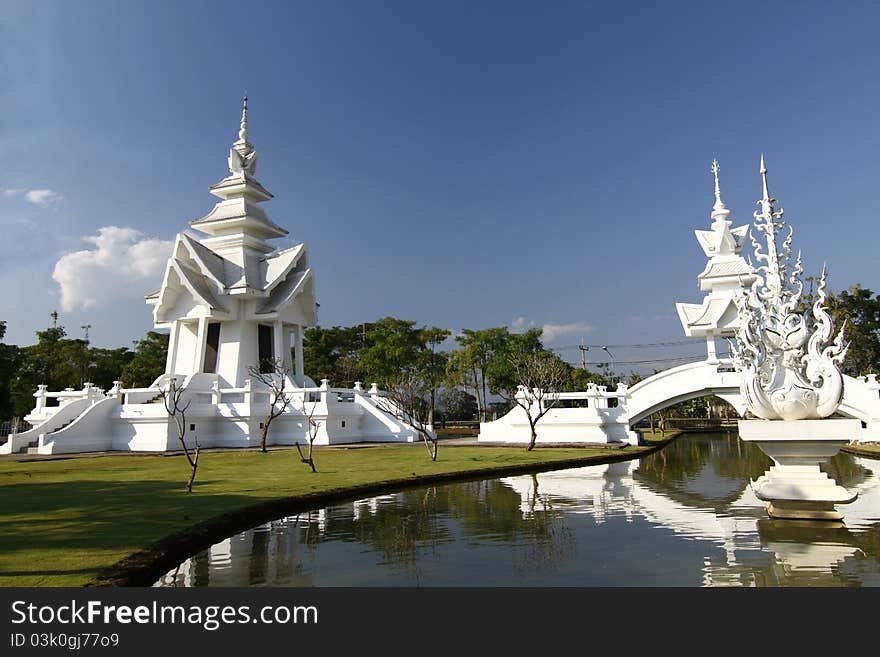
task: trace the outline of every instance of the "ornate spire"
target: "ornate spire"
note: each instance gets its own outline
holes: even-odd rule
[[[248,116],[247,95],[244,95],[242,103],[242,112],[238,136],[238,140],[234,142],[230,151],[228,162],[230,172],[234,175],[244,175],[247,177],[254,177],[256,166],[257,154],[254,148],[248,139]]]
[[[243,96],[242,113],[239,134],[239,141],[243,143],[248,143],[247,103],[247,95]]]
[[[760,173],[762,177],[763,193],[762,203],[771,203],[772,200],[769,194],[767,176],[768,171],[766,167],[763,154],[761,154],[760,167]]]
[[[718,221],[727,219],[731,212],[726,207],[721,199],[721,196],[719,182],[719,175],[720,168],[716,159],[714,159],[710,170],[714,177],[714,186],[715,202],[711,216],[713,220]]]

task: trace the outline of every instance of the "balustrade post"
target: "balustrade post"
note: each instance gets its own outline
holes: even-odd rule
[[[42,413],[46,407],[47,385],[45,384],[39,384],[36,393],[33,395],[36,399],[35,414],[42,414]]]

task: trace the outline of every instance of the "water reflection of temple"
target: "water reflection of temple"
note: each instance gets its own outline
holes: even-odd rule
[[[762,502],[756,498],[747,480],[717,466],[732,463],[719,452],[719,460],[707,459],[685,477],[669,476],[669,468],[653,470],[651,462],[631,461],[501,479],[521,496],[521,511],[526,518],[537,509],[555,508],[569,513],[588,514],[598,525],[617,515],[632,523],[638,517],[692,540],[708,541],[722,550],[707,550],[703,566],[704,586],[852,585],[880,586],[876,537],[866,546],[865,529],[880,528],[880,484],[877,477],[878,461],[841,456],[837,462],[847,470],[840,483],[860,493],[858,500],[847,507],[846,523],[774,520],[767,518]],[[665,472],[665,478],[652,476],[657,472]],[[717,451],[717,441],[711,446]]]
[[[857,501],[847,507],[846,523],[776,521],[769,519],[748,483],[764,470],[766,456],[734,437],[685,438],[642,460],[401,491],[334,506],[267,523],[220,542],[188,560],[162,580],[166,586],[352,586],[410,585],[421,582],[446,584],[442,571],[457,577],[469,567],[477,569],[463,586],[519,576],[512,570],[509,555],[517,553],[515,568],[552,573],[560,564],[577,579],[604,557],[594,550],[608,550],[615,568],[666,556],[650,536],[690,546],[676,552],[698,576],[687,581],[707,586],[880,585],[880,462],[841,455],[833,464],[839,483],[860,493]],[[651,582],[659,586],[668,581],[662,573]],[[640,566],[657,571],[659,566],[644,562]],[[474,561],[464,566],[465,553]]]

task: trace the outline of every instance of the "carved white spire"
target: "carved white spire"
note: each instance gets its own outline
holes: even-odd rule
[[[705,253],[710,258],[715,258],[721,256],[738,256],[741,251],[748,228],[744,226],[732,228],[732,222],[729,218],[731,212],[724,204],[721,198],[719,179],[720,167],[716,159],[711,163],[710,172],[714,178],[714,188],[715,202],[710,216],[713,220],[710,230],[696,230],[695,234]],[[748,271],[747,267],[741,271],[736,271],[737,275]]]
[[[256,277],[253,263],[265,254],[273,252],[276,248],[267,240],[288,235],[287,231],[273,222],[259,204],[272,198],[272,194],[255,179],[257,152],[249,141],[248,128],[248,100],[246,95],[242,102],[242,110],[238,137],[229,150],[228,163],[230,174],[210,188],[212,194],[222,199],[207,215],[191,222],[191,227],[211,235],[201,242],[226,259],[240,266],[248,277],[241,279],[247,282]]]
[[[721,198],[721,195],[719,181],[719,175],[720,168],[716,159],[714,159],[710,170],[714,177],[714,186],[715,202],[711,216],[715,221],[726,220],[730,214],[730,210],[726,208]]]
[[[239,141],[243,143],[248,143],[247,103],[247,95],[243,96],[242,115],[240,124],[239,137]]]
[[[761,209],[754,212],[754,225],[757,232],[765,235],[766,251],[752,234],[757,279],[749,290],[736,298],[740,324],[734,349],[741,372],[741,389],[750,411],[759,418],[770,420],[794,420],[826,418],[836,410],[842,397],[843,383],[838,366],[846,354],[843,327],[832,342],[832,322],[824,307],[826,271],[822,271],[812,312],[798,313],[804,283],[800,279],[803,270],[799,253],[794,266],[790,268],[792,233],[791,226],[781,246],[777,246],[777,233],[785,228],[784,210],[774,210],[775,199],[770,197],[767,179],[767,167],[761,155],[762,197],[758,202]]]
[[[246,177],[254,177],[256,168],[257,156],[256,151],[248,139],[248,108],[247,103],[248,99],[245,94],[242,103],[242,113],[238,135],[238,140],[234,142],[230,151],[228,162],[230,172],[234,175],[243,175]]]

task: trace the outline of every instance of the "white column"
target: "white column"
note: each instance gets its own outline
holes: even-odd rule
[[[194,372],[199,373],[203,371],[204,367],[206,343],[206,338],[208,318],[206,317],[200,317],[198,321],[198,327],[196,345],[196,351],[194,361]]]
[[[707,352],[707,362],[712,363],[718,362],[716,351],[714,336],[710,334],[706,336]]]
[[[179,334],[179,329],[180,321],[173,321],[171,327],[165,372],[167,374],[173,374],[177,355]]]
[[[274,356],[277,359],[284,365],[289,360],[285,357],[284,350],[284,328],[282,320],[276,320],[273,324]]]
[[[295,340],[294,344],[295,358],[295,363],[294,368],[296,378],[299,384],[304,386],[304,374],[303,351],[303,326],[299,324],[294,326]]]

